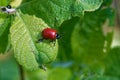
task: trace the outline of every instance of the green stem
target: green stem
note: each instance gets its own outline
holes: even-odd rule
[[[20,73],[20,77],[21,79],[19,80],[25,80],[24,77],[24,73],[23,69],[21,65],[19,65]]]

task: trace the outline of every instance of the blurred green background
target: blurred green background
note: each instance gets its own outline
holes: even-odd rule
[[[40,69],[36,71],[28,71],[22,68],[21,67],[16,61],[13,56],[13,51],[9,51],[8,53],[4,54],[0,54],[0,80],[120,80],[120,69],[119,71],[120,65],[120,22],[120,12],[119,7],[120,9],[120,4],[119,0],[104,0],[104,1],[100,8],[97,10],[93,12],[85,12],[84,17],[75,17],[69,20],[63,22],[61,26],[58,29],[59,33],[63,34],[62,35],[61,39],[58,40],[59,45],[59,49],[57,59],[53,62],[47,65],[47,71]]]

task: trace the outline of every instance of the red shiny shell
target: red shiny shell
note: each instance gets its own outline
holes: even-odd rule
[[[49,28],[45,28],[42,32],[42,36],[44,40],[45,39],[55,40],[56,38],[57,31],[53,29]]]

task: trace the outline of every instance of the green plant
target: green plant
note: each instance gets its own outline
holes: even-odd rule
[[[16,4],[16,0],[1,0],[0,2],[0,6],[5,6],[8,4],[14,5],[16,8],[16,14],[14,15],[9,15],[1,12],[0,15],[0,53],[4,55],[7,55],[4,59],[1,59],[0,68],[4,72],[5,69],[2,67],[7,64],[11,65],[7,62],[13,60],[13,67],[12,65],[7,69],[14,69],[14,65],[16,67],[13,74],[17,73],[15,78],[11,77],[10,79],[14,80],[19,79],[21,74],[22,79],[26,78],[26,80],[61,80],[60,76],[64,76],[64,80],[80,80],[84,79],[93,80],[99,79],[102,80],[106,80],[110,77],[109,76],[105,76],[110,72],[105,71],[106,63],[107,63],[109,59],[106,60],[106,57],[110,51],[111,42],[113,38],[113,27],[107,27],[111,29],[111,31],[104,33],[103,29],[103,25],[108,21],[108,26],[113,26],[114,24],[114,10],[109,6],[112,2],[112,0],[20,0],[21,4]],[[41,38],[41,34],[42,30],[47,27],[50,27],[58,30],[58,31],[61,35],[63,34],[64,35],[60,39],[56,41],[56,45],[54,46],[47,40],[41,43],[36,43],[37,40]],[[47,65],[48,68],[46,72],[43,72],[39,67],[43,65]],[[2,75],[0,79],[1,80],[8,80],[9,78],[4,79],[4,75]],[[11,53],[15,53],[13,57],[8,56]],[[19,67],[22,72],[19,74],[18,71]],[[17,65],[15,61],[14,58],[16,59],[18,63]],[[2,61],[6,61],[5,65]],[[114,76],[117,80],[118,76]],[[22,69],[21,67],[20,65],[22,65]],[[118,75],[120,74],[118,71]],[[4,74],[6,73],[1,73]]]

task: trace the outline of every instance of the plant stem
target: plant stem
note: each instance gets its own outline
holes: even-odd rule
[[[117,20],[117,24],[120,28],[120,22],[119,24],[120,20],[120,9],[119,8],[120,4],[119,0],[113,0],[115,9],[116,10],[117,18],[116,16]]]
[[[24,80],[24,73],[23,69],[21,65],[19,65],[20,73],[20,77],[21,79],[19,80]]]

